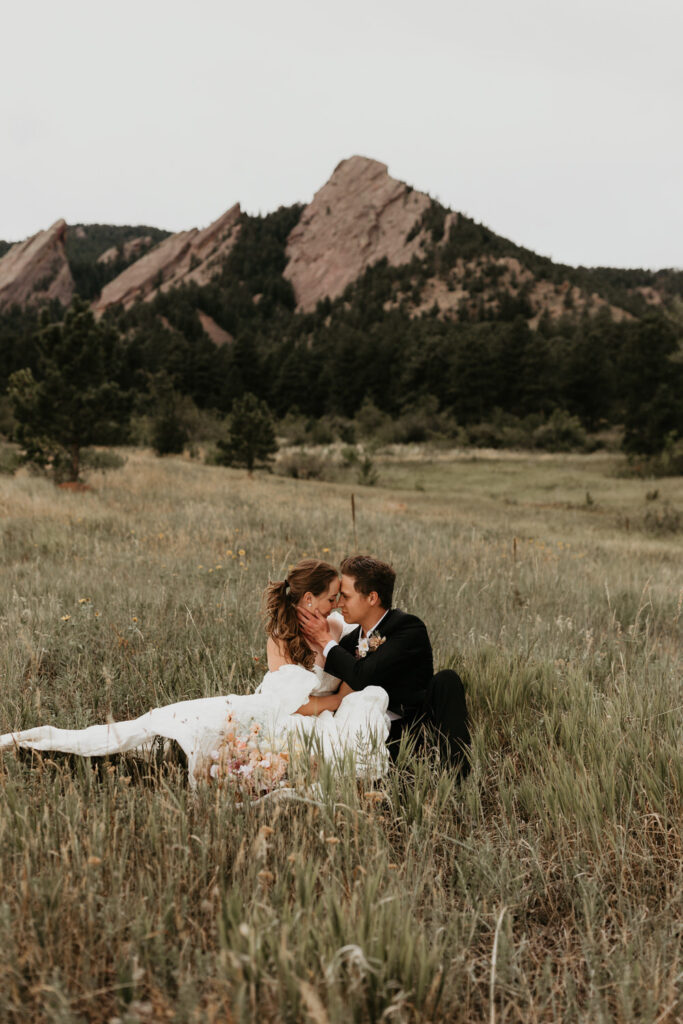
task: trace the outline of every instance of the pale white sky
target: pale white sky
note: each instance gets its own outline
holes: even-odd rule
[[[70,223],[148,224],[174,230],[207,225],[237,200],[251,214],[310,199],[342,158],[358,153],[387,162],[390,173],[540,253],[570,264],[661,267],[683,265],[683,59],[683,2],[676,0],[341,0],[120,0],[105,5],[87,0],[24,0],[4,9],[0,54],[0,239],[19,240],[63,217]]]

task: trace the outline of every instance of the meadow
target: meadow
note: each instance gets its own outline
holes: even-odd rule
[[[92,490],[76,494],[24,473],[0,478],[0,732],[46,723],[72,728],[134,716],[165,702],[253,689],[265,670],[260,591],[305,553],[336,562],[356,546],[393,562],[398,574],[397,605],[420,614],[430,629],[437,668],[455,667],[465,679],[473,726],[472,773],[460,786],[433,754],[404,751],[396,768],[374,788],[323,772],[319,798],[240,806],[234,794],[206,786],[190,793],[180,764],[123,759],[101,764],[48,755],[0,755],[0,1020],[12,1022],[266,1021],[641,1022],[668,1024],[683,1018],[683,699],[681,651],[683,539],[674,510],[683,508],[683,478],[648,481],[619,477],[620,456],[429,456],[417,451],[378,458],[379,484],[373,487],[255,475],[132,449],[122,470],[92,476]],[[349,506],[355,491],[355,534]]]

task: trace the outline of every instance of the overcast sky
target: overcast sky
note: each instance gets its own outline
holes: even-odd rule
[[[69,223],[148,224],[174,230],[207,225],[237,200],[251,214],[310,199],[341,159],[359,153],[388,163],[390,173],[521,244],[567,264],[658,267],[683,265],[683,59],[683,0],[338,0],[121,0],[103,5],[89,0],[24,0],[5,9],[0,47],[0,239],[21,240],[63,216]]]

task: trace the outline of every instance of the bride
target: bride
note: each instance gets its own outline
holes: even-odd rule
[[[357,692],[324,671],[321,657],[309,648],[301,632],[296,608],[319,612],[326,617],[335,640],[352,629],[335,610],[340,583],[336,568],[322,561],[306,558],[293,567],[284,580],[269,584],[264,594],[266,621],[268,671],[254,693],[189,700],[154,709],[134,720],[96,725],[80,730],[61,729],[48,725],[0,736],[0,752],[17,747],[45,751],[58,751],[85,756],[102,756],[133,751],[145,753],[157,737],[176,741],[187,755],[190,784],[194,786],[201,779],[232,775],[245,777],[255,767],[264,766],[261,775],[279,758],[282,765],[293,740],[300,744],[311,736],[324,757],[335,759],[350,751],[355,755],[357,773],[376,778],[386,771],[387,759],[385,742],[389,731],[387,691],[373,685]]]

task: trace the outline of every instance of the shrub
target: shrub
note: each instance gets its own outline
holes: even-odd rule
[[[662,507],[649,509],[645,514],[643,523],[643,527],[646,532],[656,535],[675,534],[681,530],[681,513],[675,508],[666,503]]]
[[[538,426],[532,433],[533,447],[554,452],[569,451],[579,449],[585,449],[587,436],[585,431],[578,417],[570,415],[567,411],[560,409],[555,409],[546,422]]]
[[[109,448],[87,448],[82,451],[81,456],[81,462],[84,468],[105,473],[110,470],[123,468],[127,461],[126,457]]]
[[[378,472],[372,459],[369,455],[366,455],[359,461],[357,473],[357,480],[360,485],[367,486],[374,486],[378,482],[379,476]]]
[[[0,395],[0,435],[11,438],[17,425],[12,412],[12,405],[7,395]]]
[[[277,463],[277,471],[279,475],[288,476],[295,479],[306,480],[315,479],[322,480],[326,478],[327,466],[325,461],[316,455],[300,452],[287,454]]]
[[[157,455],[161,456],[169,454],[179,454],[183,452],[185,444],[188,439],[187,429],[173,408],[167,408],[152,420],[151,440],[153,449]]]
[[[349,467],[358,463],[359,459],[359,454],[357,448],[352,446],[345,446],[341,452],[341,458],[344,466]]]
[[[308,424],[306,418],[299,413],[296,409],[292,409],[277,425],[277,435],[282,438],[290,445],[302,445],[308,442]]]
[[[360,437],[365,439],[378,436],[383,429],[391,425],[391,418],[379,409],[370,398],[366,398],[355,417],[356,432]]]
[[[0,446],[0,475],[6,474],[11,476],[21,464],[21,457],[17,447],[4,444]]]
[[[532,414],[523,418],[505,413],[498,409],[493,412],[492,420],[467,427],[468,440],[474,447],[508,448],[533,448],[555,452],[586,449],[587,435],[579,419],[562,409],[555,409],[547,420],[541,414]]]
[[[628,456],[628,461],[618,469],[617,475],[621,477],[635,477],[643,479],[651,478],[670,477],[683,475],[683,439],[678,440],[669,436],[661,453],[651,456],[637,456],[632,454]]]

